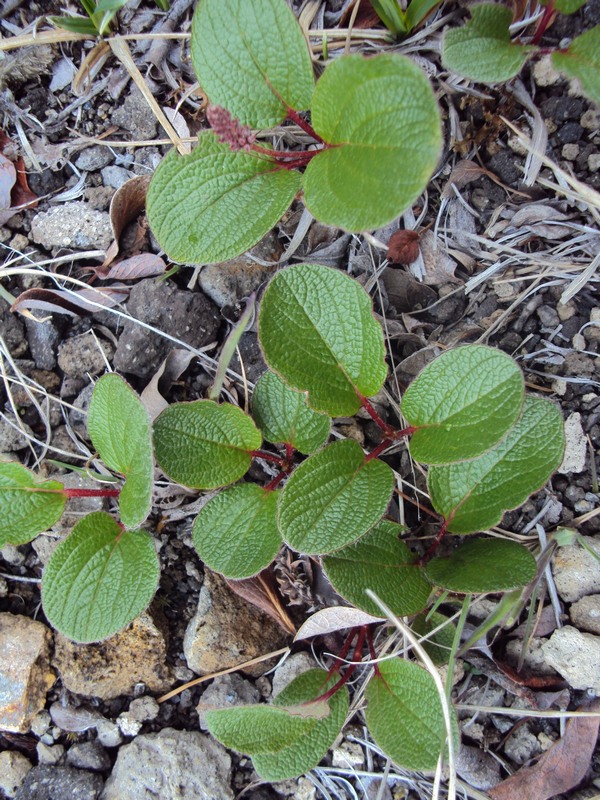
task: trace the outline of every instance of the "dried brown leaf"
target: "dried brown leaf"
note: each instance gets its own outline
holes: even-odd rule
[[[136,176],[125,183],[116,191],[111,201],[109,212],[114,241],[107,250],[106,257],[102,267],[106,267],[114,261],[119,251],[119,239],[125,227],[139,215],[145,209],[146,195],[151,176]]]
[[[454,196],[453,185],[459,190],[471,182],[483,176],[493,177],[495,180],[495,175],[474,162],[467,160],[462,160],[453,168],[441,194],[442,198],[448,199]]]
[[[545,752],[533,767],[523,767],[512,776],[489,791],[490,797],[496,800],[546,800],[569,790],[581,782],[587,772],[595,748],[600,722],[600,717],[573,718],[568,722],[564,736]],[[581,707],[579,710],[600,711],[600,700],[597,699],[586,708]]]
[[[436,241],[435,235],[430,231],[426,231],[421,237],[420,247],[425,269],[424,283],[431,286],[442,285],[449,283],[461,283],[461,280],[455,276],[456,262],[448,255],[445,247],[439,239]]]
[[[256,576],[242,580],[225,579],[228,586],[234,593],[256,606],[274,620],[284,630],[292,635],[296,633],[296,628],[282,604],[278,594],[272,568],[268,567]]]
[[[161,275],[165,272],[166,268],[164,260],[160,257],[151,253],[142,253],[119,262],[108,269],[102,267],[92,268],[99,279],[106,280],[110,279],[117,280],[134,280]]]
[[[390,238],[388,243],[387,258],[391,263],[398,264],[408,265],[414,262],[419,256],[419,234],[413,230],[397,230]]]
[[[177,348],[170,351],[150,381],[141,394],[141,399],[152,421],[169,405],[163,395],[167,394],[171,386],[188,367],[195,355],[186,349]]]
[[[11,306],[11,311],[23,313],[35,309],[74,316],[82,316],[95,313],[99,310],[98,305],[108,308],[112,308],[127,299],[130,290],[123,286],[114,286],[101,289],[90,288],[69,292],[61,290],[34,288],[24,291]]]

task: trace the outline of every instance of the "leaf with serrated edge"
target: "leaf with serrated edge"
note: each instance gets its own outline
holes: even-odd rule
[[[173,149],[159,165],[148,188],[147,211],[149,224],[159,243],[172,260],[182,263],[215,263],[235,257],[254,246],[278,221],[291,203],[300,186],[300,174],[292,170],[280,169],[268,158],[244,151],[232,152],[226,144],[219,143],[212,131],[203,131],[198,138],[198,144],[189,155],[181,156]]]
[[[409,661],[398,659],[379,662],[379,674],[374,675],[366,689],[367,707],[365,713],[368,729],[373,739],[389,758],[402,767],[413,770],[432,770],[436,767],[445,733],[443,711],[433,678],[425,669]],[[458,741],[458,729],[453,715],[454,733]]]
[[[283,0],[200,0],[196,8],[192,25],[191,58],[202,88],[212,104],[225,107],[246,126],[264,129],[284,121],[288,107],[298,110],[309,109],[315,84],[310,53],[302,31],[292,12]]]
[[[486,346],[468,345],[448,351],[431,362],[407,388],[402,403],[402,413],[410,424],[416,428],[409,445],[412,457],[423,463],[443,464],[476,457],[496,444],[516,422],[522,407],[524,395],[524,380],[521,370],[509,356],[502,352]]]
[[[259,319],[259,338],[268,365],[291,386],[301,391],[308,391],[308,403],[313,408],[333,416],[354,415],[361,405],[358,395],[373,396],[380,390],[386,377],[385,350],[382,329],[374,317],[370,298],[358,282],[338,270],[314,264],[298,264],[280,271],[270,282],[263,297]]]
[[[480,593],[508,591],[526,585],[536,576],[536,562],[533,556],[528,550],[518,543],[501,539],[477,539],[465,543],[452,552],[449,556],[435,558],[426,566],[426,571],[432,583],[453,592],[466,593]]]
[[[328,701],[330,709],[329,716],[316,722],[310,733],[287,747],[277,752],[253,756],[254,767],[263,780],[274,782],[299,776],[316,767],[334,743],[344,724],[348,711],[348,690],[344,685]],[[323,694],[335,683],[337,675],[326,681],[327,673],[322,670],[314,669],[303,673],[294,679],[275,699],[275,705],[302,704]]]
[[[51,624],[62,633],[76,642],[87,643],[102,640],[118,632],[148,607],[158,585],[159,565],[152,537],[146,531],[126,531],[106,512],[94,512],[81,520],[66,539],[57,546],[45,569],[42,582],[42,597],[45,614]]]
[[[565,445],[563,423],[560,412],[554,404],[542,398],[527,397],[521,417],[501,442],[479,458],[467,462],[431,467],[428,476],[428,484],[433,506],[448,522],[448,530],[453,533],[464,534],[484,530],[499,523],[504,511],[518,507],[532,493],[540,488],[561,463]]]
[[[358,443],[353,440],[341,440],[333,443],[310,457],[295,470],[282,491],[278,508],[278,525],[284,539],[294,550],[307,554],[329,553],[351,543],[366,533],[385,513],[393,490],[394,478],[391,468],[379,459],[367,459]]]
[[[292,713],[286,708],[279,708],[273,705],[256,705],[207,711],[205,719],[207,727],[211,734],[226,747],[251,755],[276,752],[294,744],[297,740],[310,734],[318,720],[308,716]],[[310,714],[310,707],[305,710]]]
[[[119,497],[120,519],[127,528],[135,528],[143,522],[150,513],[153,482],[153,457],[150,418],[140,399],[122,378],[115,374],[107,374],[99,379],[94,388],[88,414],[88,431],[93,444],[106,466],[124,475],[126,479]]]
[[[516,75],[536,48],[518,44],[511,42],[509,27],[512,21],[512,12],[507,6],[484,3],[470,7],[472,19],[460,28],[451,28],[447,30],[443,41],[442,60],[444,67],[458,74],[476,81],[494,83],[507,81]]]
[[[276,514],[278,492],[265,490],[256,484],[249,483],[232,487],[218,494],[202,508],[194,523],[193,530],[194,545],[204,563],[211,569],[233,579],[246,578],[256,574],[273,561],[281,545],[281,536],[277,527]]]
[[[354,605],[371,614],[377,615],[381,610],[365,593],[366,589],[376,590],[378,596],[398,616],[411,615],[423,609],[431,592],[431,585],[425,578],[423,568],[416,564],[416,557],[398,538],[403,529],[400,525],[383,519],[360,540],[324,558],[323,567],[335,590]]]
[[[63,484],[56,481],[44,481],[19,463],[0,461],[0,548],[7,544],[18,545],[31,541],[37,535],[53,526],[61,517],[65,507],[66,497],[62,492]]]
[[[160,414],[154,424],[154,440],[156,460],[167,476],[185,486],[202,489],[218,488],[234,482],[243,476],[250,466],[253,451],[259,448],[262,441],[261,436],[253,421],[238,407],[227,403],[219,404],[206,399],[187,403],[172,404]]]
[[[551,58],[555,68],[565,73],[568,77],[577,79],[583,92],[593,101],[600,106],[600,26],[597,26],[573,39],[566,50],[554,52]]]
[[[442,143],[439,111],[432,88],[425,74],[408,58],[395,54],[382,54],[368,58],[360,55],[342,56],[329,63],[317,84],[311,110],[312,127],[331,147],[324,149],[311,159],[302,178],[305,205],[318,220],[350,231],[362,231],[382,227],[410,207],[426,187],[439,159]]]
[[[338,631],[379,622],[384,622],[385,618],[369,614],[359,609],[346,606],[334,606],[322,609],[311,615],[302,625],[294,637],[295,642],[329,634]]]
[[[274,372],[266,371],[257,382],[254,390],[252,410],[254,419],[266,440],[275,443],[288,443],[304,455],[315,451],[327,441],[330,431],[330,418],[326,415],[315,411],[306,404],[306,395],[291,388]]]

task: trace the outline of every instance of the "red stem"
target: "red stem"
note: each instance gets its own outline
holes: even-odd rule
[[[289,107],[287,107],[287,118],[296,124],[309,135],[321,144],[325,144],[324,140],[317,134],[309,123],[301,117],[300,113]]]
[[[418,561],[419,567],[428,562],[437,549],[440,543],[447,532],[447,528],[452,518],[449,518],[444,520],[437,535],[423,557]]]
[[[555,12],[554,4],[554,0],[551,0],[545,8],[542,16],[539,22],[535,33],[532,40],[532,45],[538,45],[549,25]]]
[[[373,661],[373,665],[374,671],[376,676],[380,676],[380,672],[377,662],[376,664],[377,655],[374,646],[372,633],[370,629],[367,629],[367,642],[369,650],[371,660]]]
[[[308,703],[303,704],[308,705],[314,703],[326,701],[336,693],[350,678],[360,663],[362,654],[362,649],[364,644],[367,626],[360,627],[352,658],[353,663],[348,664],[345,672],[331,688],[321,695]],[[338,660],[345,657],[346,653],[341,653]],[[354,628],[350,636],[352,639],[354,634]],[[335,671],[339,671],[340,664]],[[332,676],[328,674],[327,680]]]
[[[285,477],[287,473],[283,470],[264,487],[265,491],[269,492],[274,490]]]
[[[249,455],[254,458],[260,458],[271,462],[277,464],[281,468],[285,468],[285,460],[280,456],[265,451],[259,450],[254,450],[249,452]]]
[[[367,462],[379,456],[383,452],[392,444],[393,444],[393,440],[389,438],[385,438],[371,453],[369,453],[366,457],[365,461]]]
[[[62,492],[67,498],[82,497],[118,497],[121,491],[119,488],[113,489],[87,489],[63,488]]]
[[[416,429],[413,425],[406,428],[398,430],[384,421],[379,415],[373,406],[367,398],[359,394],[359,398],[361,405],[367,412],[389,440],[394,441],[403,437],[412,435]]]

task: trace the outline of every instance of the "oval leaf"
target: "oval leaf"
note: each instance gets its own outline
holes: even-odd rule
[[[357,442],[353,440],[336,441],[310,457],[295,470],[282,492],[278,510],[278,524],[284,539],[293,549],[306,554],[319,554],[332,552],[354,541],[365,534],[385,513],[393,490],[394,478],[391,468],[379,459],[368,460]]]
[[[42,597],[45,614],[52,625],[69,638],[77,642],[87,643],[102,640],[118,632],[148,607],[158,585],[159,565],[153,541],[150,535],[141,531],[126,531],[106,512],[94,512],[80,521],[69,536],[56,548],[45,569],[42,584]]]
[[[387,372],[383,332],[373,315],[371,300],[359,283],[338,270],[314,264],[299,264],[282,270],[271,281],[264,294],[259,319],[259,337],[268,366],[280,375],[292,387],[309,393],[308,401],[311,407],[333,416],[354,415],[361,405],[359,395],[372,396],[382,387]]]
[[[383,54],[369,58],[359,55],[344,56],[331,61],[317,84],[311,111],[313,129],[330,145],[310,160],[302,181],[306,206],[317,219],[350,231],[362,231],[383,226],[407,209],[426,187],[439,159],[442,143],[439,111],[431,85],[423,72],[408,58],[395,54]]]
[[[61,518],[65,507],[66,496],[62,494],[63,484],[56,481],[41,480],[33,473],[17,462],[0,462],[0,548],[7,544],[18,545],[31,541],[35,536],[51,527]]]
[[[502,5],[485,3],[471,7],[472,19],[462,27],[447,30],[443,40],[442,59],[443,65],[453,72],[476,81],[495,83],[507,81],[518,73],[528,58],[536,48],[513,43],[510,38],[509,27],[512,21],[512,10]]]
[[[524,393],[524,382],[522,372],[513,360],[503,352],[485,346],[471,345],[457,348],[443,354],[430,363],[409,386],[402,401],[402,414],[415,429],[409,447],[414,460],[426,463],[442,464],[476,457],[496,444],[516,421],[522,409]]]
[[[211,103],[225,107],[244,124],[256,128],[267,128],[282,122],[287,114],[287,107],[300,110],[310,108],[314,86],[314,79],[310,54],[304,35],[292,12],[283,0],[200,0],[195,11],[192,28],[191,57],[198,78]]]
[[[395,763],[404,768],[415,770],[432,770],[436,767],[445,733],[443,711],[433,678],[426,670],[411,662],[399,659],[379,662],[379,674],[374,675],[366,689],[367,708],[365,714],[368,729],[374,740]],[[454,718],[455,736],[458,741],[458,729]]]
[[[105,375],[98,380],[94,388],[88,414],[88,430],[93,444],[106,466],[124,475],[126,479],[119,498],[120,518],[126,527],[135,528],[145,520],[151,509],[153,478],[153,458],[150,417],[138,396],[121,377],[113,373]]]
[[[562,417],[557,407],[543,398],[527,397],[522,414],[517,423],[500,443],[479,458],[467,462],[431,467],[428,476],[428,485],[433,506],[448,522],[448,530],[453,533],[465,534],[486,529],[499,523],[504,511],[518,507],[533,492],[539,489],[561,463],[565,445]]]
[[[596,26],[573,39],[566,50],[554,52],[551,57],[555,68],[565,73],[568,77],[577,79],[583,92],[596,103],[600,105],[600,26]]]
[[[243,476],[250,466],[253,451],[261,446],[261,435],[251,419],[238,407],[227,403],[219,404],[206,399],[192,402],[171,405],[160,414],[154,424],[154,442],[157,462],[166,475],[180,484],[194,488],[209,489],[221,487],[234,482]]]
[[[257,382],[254,390],[252,408],[254,419],[267,441],[275,443],[287,443],[303,454],[308,454],[315,451],[327,441],[330,431],[330,418],[326,415],[315,411],[308,406],[304,394],[288,387],[280,377],[269,370]]]
[[[201,558],[208,567],[230,578],[237,579],[246,578],[256,574],[272,562],[281,546],[281,536],[277,527],[276,513],[278,492],[265,490],[256,484],[243,484],[223,491],[205,505],[196,518],[193,528],[194,544]]]
[[[416,557],[398,538],[403,529],[399,524],[383,520],[357,542],[346,547],[323,559],[323,566],[335,590],[354,605],[373,615],[380,615],[380,609],[365,593],[366,588],[376,591],[381,600],[398,616],[411,615],[423,609],[431,592],[431,586],[425,577],[423,569],[415,563]]]
[[[274,782],[284,780],[302,775],[317,766],[336,740],[345,722],[349,707],[347,687],[344,686],[329,699],[330,714],[326,717],[316,721],[309,734],[300,741],[276,752],[253,756],[253,763],[257,772],[264,781]],[[286,706],[305,703],[316,698],[332,687],[338,676],[334,676],[327,681],[327,674],[324,670],[314,669],[303,673],[293,680],[274,700],[276,706]]]
[[[452,552],[449,556],[435,558],[427,565],[426,570],[431,581],[436,585],[453,592],[464,593],[479,593],[508,591],[523,586],[532,581],[536,574],[536,561],[530,552],[518,543],[501,539],[477,539],[465,543]]]
[[[277,223],[292,201],[300,186],[300,174],[291,170],[279,169],[267,158],[243,151],[232,152],[226,144],[221,144],[210,130],[199,134],[197,147],[189,155],[181,156],[173,149],[159,165],[148,188],[147,203],[148,222],[159,243],[172,260],[183,263],[213,263],[229,259],[251,248]]]

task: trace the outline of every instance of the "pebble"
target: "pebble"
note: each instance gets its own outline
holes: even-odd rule
[[[586,110],[582,115],[580,119],[580,125],[585,129],[596,133],[600,128],[600,109],[594,107]]]
[[[132,134],[132,138],[136,140],[150,140],[156,137],[157,129],[157,122],[141,92],[134,86],[125,97],[124,103],[111,115],[111,122]]]
[[[79,742],[72,745],[67,752],[66,759],[67,765],[80,769],[89,770],[93,772],[102,772],[111,768],[111,763],[110,758],[102,745],[97,741]]]
[[[530,731],[526,725],[517,728],[514,733],[509,736],[503,748],[505,753],[509,758],[513,762],[520,765],[524,764],[541,752],[541,746],[536,736]]]
[[[591,173],[596,173],[600,168],[600,153],[593,153],[588,158],[588,167]]]
[[[15,796],[15,800],[58,800],[58,798],[72,800],[99,800],[104,783],[101,776],[70,767],[41,765],[31,768]]]
[[[572,603],[587,595],[600,593],[600,561],[579,544],[559,548],[552,560],[552,570],[555,584],[559,595],[566,602]],[[600,538],[592,537],[583,537],[586,544],[600,556]]]
[[[301,674],[311,669],[317,668],[318,664],[311,654],[304,652],[300,652],[290,656],[277,667],[273,675],[272,684],[272,688],[273,696],[276,696],[284,690],[290,682]]]
[[[14,797],[19,787],[24,780],[27,774],[32,768],[32,764],[24,755],[17,751],[3,750],[0,754],[0,793],[10,800]]]
[[[98,211],[89,207],[87,203],[79,201],[64,204],[59,207],[53,207],[49,211],[36,214],[33,218],[31,224],[31,235],[34,242],[49,250],[53,248],[70,248],[78,250],[98,249],[106,250],[112,242],[112,232],[108,213]]]
[[[2,613],[0,617],[0,730],[18,733],[27,733],[35,716],[45,705],[47,692],[55,683],[55,674],[50,666],[49,658],[52,636],[51,631],[43,624],[24,616]]]
[[[535,311],[543,327],[553,329],[557,327],[560,322],[558,314],[555,308],[547,305],[542,305]]]
[[[500,782],[500,763],[490,754],[481,748],[462,744],[456,756],[456,769],[461,778],[476,789],[485,790],[491,789]]]
[[[365,764],[365,755],[362,747],[357,743],[345,741],[331,751],[332,765],[342,769],[356,769],[360,770],[364,768]]]
[[[533,68],[533,74],[536,84],[541,87],[545,87],[553,85],[562,79],[562,75],[555,69],[550,55],[548,54],[536,61]]]
[[[112,748],[119,746],[123,741],[121,733],[116,723],[106,719],[102,719],[97,722],[96,729],[99,741],[103,747]]]
[[[575,689],[585,690],[590,689],[600,694],[600,637],[580,631],[576,628],[571,626],[566,626],[555,631],[549,640],[543,644],[542,649],[547,662]]]
[[[566,419],[564,425],[566,444],[563,460],[557,471],[562,474],[579,473],[585,470],[588,449],[587,440],[581,421],[581,414],[578,412],[573,412]]]
[[[189,624],[185,633],[183,649],[188,666],[200,676],[241,664],[246,661],[282,647],[286,642],[288,637],[278,625],[257,608],[233,593],[224,580],[215,574],[207,571],[199,596],[196,614]],[[265,661],[243,670],[253,676],[261,675],[267,668]]]
[[[563,158],[569,161],[575,161],[579,154],[580,149],[578,144],[565,144],[562,149],[561,154]]]
[[[61,634],[55,636],[55,651],[52,663],[59,673],[64,687],[80,695],[98,697],[105,700],[132,694],[137,683],[142,682],[153,692],[165,692],[170,686],[171,680],[166,662],[166,645],[164,637],[148,613],[143,613],[123,631],[98,644],[76,644]]]
[[[39,737],[43,736],[50,728],[52,721],[50,713],[45,709],[43,709],[32,719],[30,729],[32,733]]]
[[[115,158],[108,147],[100,145],[94,145],[84,149],[79,155],[75,162],[75,166],[82,171],[98,171],[110,164]]]
[[[250,705],[258,703],[261,698],[260,692],[253,684],[235,672],[215,678],[209,687],[204,691],[196,708],[199,718],[199,724],[202,731],[207,731],[205,717],[208,710],[216,708],[228,708],[240,705]]]
[[[51,745],[46,744],[40,741],[36,746],[36,751],[39,765],[56,765],[60,763],[64,756],[65,750],[64,746],[59,744]]]
[[[134,175],[131,171],[123,167],[115,165],[110,165],[101,170],[101,173],[104,186],[117,190],[128,181]]]
[[[18,421],[11,413],[5,413],[4,417],[0,419],[0,453],[6,453],[15,452],[22,449],[27,446],[29,440],[28,436],[35,440],[33,432],[29,426],[22,421]]]
[[[582,127],[577,122],[568,122],[559,128],[556,135],[559,141],[564,144],[575,144],[579,142],[584,132]]]
[[[218,798],[222,800],[233,800],[233,794],[230,786],[231,758],[223,746],[209,736],[193,731],[178,731],[168,727],[159,732],[138,736],[133,742],[120,748],[116,762],[103,792],[102,800],[154,800],[158,797],[170,798],[175,796],[180,800],[198,800],[202,798]]]
[[[90,333],[86,333],[65,340],[58,348],[58,365],[66,375],[74,377],[86,374],[94,376],[104,372],[107,368],[107,364],[113,355],[113,346],[105,340],[98,338]]]
[[[247,297],[274,274],[277,268],[277,264],[266,267],[258,264],[245,254],[238,258],[225,262],[204,266],[200,274],[199,284],[205,294],[220,308],[228,305],[232,306]]]
[[[600,594],[586,596],[571,605],[569,612],[573,625],[579,629],[593,634],[600,635]]]
[[[24,333],[24,327],[17,315],[9,311],[9,307],[5,300],[0,298],[0,333],[9,351],[14,358],[19,358],[25,354],[27,349],[27,343]]]
[[[577,307],[573,300],[569,300],[566,304],[558,303],[556,309],[558,316],[561,322],[564,322],[571,318],[577,314]]]

